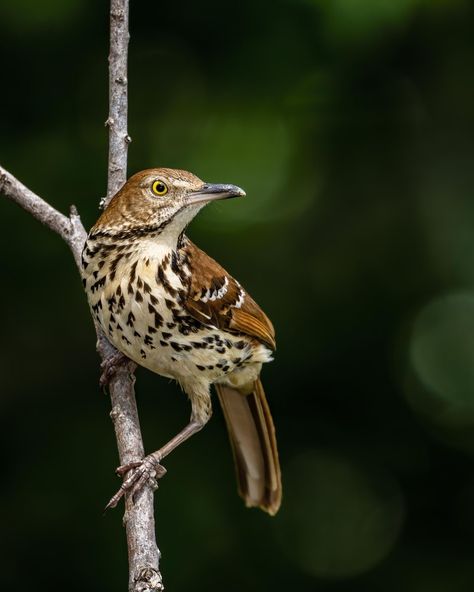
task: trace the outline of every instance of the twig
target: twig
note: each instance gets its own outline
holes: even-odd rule
[[[128,30],[128,0],[111,0],[111,19],[109,68],[110,72],[110,113],[107,121],[110,133],[109,141],[108,192],[104,206],[126,180],[127,147],[130,140],[127,132],[127,52],[129,35]],[[126,531],[129,559],[129,592],[158,592],[163,590],[161,575],[159,571],[159,551],[156,545],[153,506],[153,492],[146,487],[134,502],[126,495],[126,511],[124,519]],[[55,209],[0,166],[0,192],[15,202],[56,233],[69,245],[78,267],[87,234],[74,207],[72,207],[69,218]],[[121,465],[143,459],[144,451],[134,392],[134,366],[131,362],[127,367],[120,368],[111,379],[109,386],[112,407],[111,416],[114,424]],[[97,349],[103,361],[110,357],[115,351],[113,347],[99,331]]]
[[[29,189],[0,165],[0,193],[2,193],[8,198],[15,202],[49,228],[61,236],[65,242],[69,245],[72,251],[77,265],[79,266],[81,253],[87,234],[74,207],[71,208],[71,215],[69,218],[56,210],[45,201]]]

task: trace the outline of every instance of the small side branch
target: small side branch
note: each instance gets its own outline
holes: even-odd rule
[[[70,219],[55,209],[24,185],[17,179],[2,167],[0,165],[0,192],[10,199],[15,202],[41,222],[62,237],[65,241],[69,243],[71,231],[71,223]]]
[[[86,236],[86,232],[77,213],[76,209],[72,206],[70,218],[58,211],[23,184],[10,173],[0,166],[0,193],[13,201],[54,232],[61,236],[66,243],[70,246],[77,264],[79,266],[82,249]]]

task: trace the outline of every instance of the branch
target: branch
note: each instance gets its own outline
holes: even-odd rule
[[[76,263],[79,267],[82,250],[87,234],[74,207],[71,208],[71,216],[67,217],[55,209],[24,185],[17,179],[2,167],[0,165],[0,192],[20,206],[49,228],[61,236],[71,249],[73,253]]]
[[[103,208],[125,182],[127,174],[127,153],[130,140],[127,130],[127,109],[128,105],[127,86],[127,64],[129,33],[129,0],[111,0],[110,19],[109,88],[109,116],[106,122],[109,128],[108,195],[102,203]],[[126,511],[124,520],[126,529],[129,559],[129,590],[133,592],[158,591],[163,589],[159,565],[160,554],[155,541],[155,531],[153,501],[153,491],[147,486],[134,502],[129,495],[125,496]],[[112,408],[111,415],[114,425],[121,466],[144,458],[144,450],[134,392],[134,364],[115,373],[109,385]],[[104,361],[116,351],[104,336],[100,335],[97,344],[99,353]]]
[[[127,131],[128,91],[127,63],[129,35],[129,0],[111,0],[110,21],[109,85],[109,114],[106,124],[109,128],[108,186],[107,191],[107,196],[102,202],[102,207],[106,206],[112,197],[126,181],[127,161],[127,149],[131,139]]]
[[[109,95],[110,109],[108,121],[109,133],[108,194],[102,205],[107,205],[114,193],[122,186],[126,179],[127,149],[130,139],[127,132],[127,52],[129,36],[128,29],[128,10],[129,0],[111,0],[109,73],[110,91]],[[137,497],[134,503],[126,493],[125,500],[126,510],[124,520],[126,531],[129,560],[129,592],[161,592],[163,587],[159,566],[160,554],[156,544],[153,505],[153,492],[147,487]],[[87,234],[74,207],[72,207],[69,218],[55,209],[0,166],[0,192],[19,205],[63,239],[69,245],[79,270],[82,251]],[[118,369],[109,384],[112,407],[111,415],[114,425],[121,465],[140,460],[145,456],[134,392],[134,364],[130,363],[127,367]],[[103,362],[116,351],[102,334],[98,332],[97,348]]]
[[[155,541],[155,528],[153,506],[153,491],[146,486],[134,501],[126,493],[125,498],[126,511],[124,518],[127,540],[129,563],[129,592],[158,592],[163,590],[161,575],[159,571],[159,562],[160,554]],[[134,391],[134,385],[135,379],[133,373],[135,365],[131,362],[128,367],[119,367],[109,383],[109,388],[112,406],[111,416],[114,426],[121,465],[140,460],[144,457],[144,451]],[[103,360],[113,355],[117,351],[100,332],[98,336],[97,348]]]

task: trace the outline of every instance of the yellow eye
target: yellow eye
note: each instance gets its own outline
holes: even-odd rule
[[[165,195],[168,191],[168,188],[165,183],[159,180],[153,182],[152,186],[152,190],[155,195],[161,196]]]

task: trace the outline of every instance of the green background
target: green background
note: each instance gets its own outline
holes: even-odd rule
[[[129,173],[157,165],[188,169],[207,181],[239,184],[248,198],[210,205],[189,228],[190,236],[243,283],[274,321],[279,342],[275,362],[265,367],[263,377],[278,431],[284,483],[284,503],[275,519],[244,507],[236,494],[231,456],[220,409],[205,429],[166,460],[167,473],[156,495],[156,522],[167,590],[390,592],[464,592],[474,587],[474,6],[466,0],[283,0],[231,3],[204,0],[198,3],[131,2]],[[0,391],[0,563],[3,589],[125,590],[127,577],[126,549],[120,509],[102,515],[103,506],[119,484],[113,470],[118,463],[107,396],[99,390],[94,334],[80,280],[65,244],[14,204],[0,198],[1,324]],[[86,227],[93,225],[106,187],[108,3],[95,0],[3,0],[0,5],[0,163],[61,211],[76,203]],[[189,405],[176,385],[142,370],[137,373],[138,400],[147,452],[159,447],[188,420]]]

